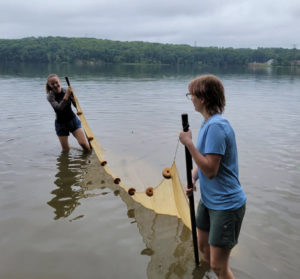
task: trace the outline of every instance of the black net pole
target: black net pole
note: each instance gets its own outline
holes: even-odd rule
[[[69,78],[67,77],[65,77],[66,83],[67,81],[68,86],[70,86]]]
[[[194,250],[195,261],[196,265],[199,265],[199,255],[197,241],[196,223],[195,216],[194,196],[193,191],[189,197],[190,213],[192,231]],[[193,188],[192,175],[193,164],[191,155],[187,147],[185,147],[186,167],[187,180],[187,184],[188,188]],[[189,130],[188,114],[182,114],[182,121],[183,131],[186,132]]]

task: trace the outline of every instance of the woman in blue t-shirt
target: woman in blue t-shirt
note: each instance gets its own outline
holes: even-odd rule
[[[231,250],[237,243],[240,230],[245,211],[246,197],[239,182],[238,171],[238,159],[236,142],[234,132],[230,124],[222,115],[225,105],[224,87],[220,79],[213,75],[205,75],[197,78],[190,82],[187,96],[191,98],[196,111],[200,112],[204,118],[199,132],[196,146],[193,144],[191,131],[180,133],[179,139],[188,149],[196,165],[192,172],[192,179],[194,184],[199,178],[201,197],[197,211],[196,220],[198,239],[198,246],[203,255],[203,260],[209,263],[212,268],[219,278],[234,278],[231,270],[229,266],[229,258]],[[192,190],[186,188],[187,195],[190,195]]]

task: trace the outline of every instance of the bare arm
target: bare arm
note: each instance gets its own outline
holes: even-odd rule
[[[179,138],[182,144],[184,144],[188,149],[190,153],[196,164],[204,174],[206,176],[210,179],[214,178],[216,176],[219,169],[220,164],[221,160],[221,155],[215,154],[209,154],[203,155],[199,152],[195,146],[192,141],[192,134],[190,130],[187,132],[181,132]],[[194,169],[193,171],[193,176],[194,174]],[[198,179],[198,175],[197,173],[197,177]]]
[[[194,166],[193,170],[192,171],[192,177],[193,185],[198,179],[198,166]]]

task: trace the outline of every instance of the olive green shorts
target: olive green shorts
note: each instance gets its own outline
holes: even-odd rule
[[[231,249],[238,243],[238,239],[242,223],[246,208],[246,203],[238,209],[234,210],[215,210],[209,209],[200,201],[198,206],[196,218],[196,223],[197,227],[201,230],[209,232],[209,244],[215,246]]]

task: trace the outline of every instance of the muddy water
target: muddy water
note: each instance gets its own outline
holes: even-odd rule
[[[300,77],[297,71],[263,70],[223,70],[217,69],[186,71],[137,68],[98,69],[88,70],[65,68],[35,70],[26,68],[2,69],[0,75],[0,116],[2,120],[0,128],[0,250],[0,278],[122,278],[125,273],[127,278],[215,278],[205,265],[195,270],[192,257],[193,253],[190,234],[180,221],[173,217],[157,215],[135,203],[113,184],[102,170],[93,154],[85,155],[72,138],[70,154],[61,154],[59,144],[54,131],[54,114],[45,97],[44,88],[45,78],[49,72],[57,72],[63,76],[68,75],[94,134],[106,150],[106,157],[114,173],[121,177],[124,184],[141,189],[159,184],[161,177],[161,170],[172,163],[176,150],[178,133],[181,128],[180,115],[185,112],[189,113],[191,130],[195,136],[202,120],[200,115],[193,111],[192,105],[185,97],[188,81],[198,74],[209,72],[218,74],[224,82],[226,89],[227,103],[225,115],[235,129],[239,151],[240,179],[248,198],[247,209],[239,245],[234,249],[231,259],[231,265],[237,278],[298,278],[300,249],[300,186],[300,124]],[[183,150],[180,146],[175,158],[184,183],[185,177]]]

